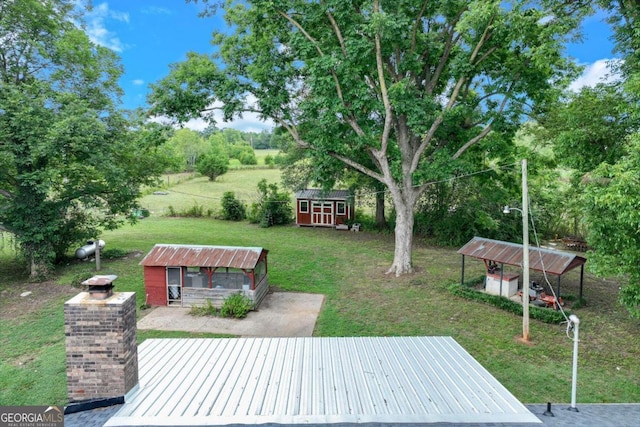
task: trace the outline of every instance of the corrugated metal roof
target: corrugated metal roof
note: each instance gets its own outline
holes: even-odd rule
[[[296,199],[328,200],[344,200],[350,197],[353,197],[352,193],[348,190],[334,190],[326,191],[319,189],[306,189],[295,192]]]
[[[156,244],[152,250],[145,256],[139,264],[145,266],[181,266],[204,267],[228,267],[242,269],[254,269],[261,256],[267,250],[257,247],[238,247],[216,246],[192,245],[162,244]]]
[[[523,245],[508,242],[500,241],[478,237],[475,237],[458,250],[458,253],[485,260],[489,260],[508,265],[522,267],[523,249]],[[529,257],[530,269],[537,271],[545,271],[550,274],[561,275],[585,263],[586,258],[570,253],[533,247],[529,247]]]
[[[130,395],[118,413],[107,422],[105,426],[155,425],[162,426],[256,424],[276,423],[282,425],[356,423],[424,423],[541,422],[451,337],[352,337],[330,338],[300,338],[165,339],[148,339],[139,346],[139,388]]]

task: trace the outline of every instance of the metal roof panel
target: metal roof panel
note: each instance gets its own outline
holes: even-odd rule
[[[118,412],[104,426],[161,425],[216,425],[269,424],[405,423],[524,422],[541,422],[451,337],[358,337],[310,338],[161,339],[148,339],[139,346],[140,383]]]
[[[522,267],[523,246],[515,243],[500,241],[478,237],[475,237],[457,251],[460,254],[485,260],[489,260],[508,265]],[[530,269],[537,271],[544,271],[556,275],[561,275],[577,267],[586,263],[586,258],[571,253],[534,247],[529,247],[529,257]]]
[[[328,200],[344,200],[354,196],[349,190],[332,190],[326,191],[319,189],[304,189],[296,192],[295,195],[296,199]]]
[[[152,250],[145,256],[139,264],[145,266],[181,266],[204,267],[226,267],[242,269],[254,269],[262,255],[268,251],[262,248],[256,247],[239,247],[217,246],[191,245],[163,244],[156,244]]]

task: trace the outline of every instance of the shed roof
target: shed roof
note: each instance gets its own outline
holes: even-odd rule
[[[242,269],[251,269],[255,268],[262,255],[267,253],[267,250],[259,247],[239,247],[217,246],[193,245],[165,244],[156,244],[152,250],[145,256],[139,264],[145,266],[182,266],[205,267],[228,267]]]
[[[478,237],[475,237],[457,251],[459,253],[481,259],[494,261],[498,263],[515,266],[522,267],[523,250],[523,246],[519,244]],[[587,262],[585,258],[572,253],[533,247],[529,247],[529,263],[530,269],[537,271],[545,271],[548,273],[559,276]]]
[[[300,337],[295,338],[151,339],[145,340],[138,348],[140,380],[138,389],[126,397],[126,403],[104,426],[153,425],[157,426],[214,425],[271,425],[373,423],[452,423],[513,422],[541,423],[538,419],[451,337]]]
[[[319,189],[306,189],[295,192],[296,199],[303,199],[326,200],[344,200],[348,198],[353,196],[349,190],[334,190],[326,191]]]

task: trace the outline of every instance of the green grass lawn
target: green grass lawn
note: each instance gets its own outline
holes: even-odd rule
[[[117,274],[116,291],[136,291],[139,308],[145,301],[140,258],[156,243],[202,244],[264,247],[269,250],[269,279],[273,286],[282,291],[321,293],[327,297],[316,326],[314,336],[452,336],[517,397],[525,403],[570,402],[572,343],[565,334],[565,325],[550,325],[531,320],[531,345],[520,344],[516,338],[521,332],[522,318],[493,307],[455,297],[448,292],[447,286],[460,280],[460,256],[452,249],[426,246],[417,242],[414,254],[415,274],[399,278],[385,275],[393,256],[393,236],[380,234],[340,232],[332,229],[287,227],[262,228],[246,223],[225,222],[207,218],[170,218],[154,215],[133,226],[129,225],[103,235],[108,248],[119,248],[138,255],[116,260],[103,260],[102,274]],[[67,287],[76,275],[94,270],[92,264],[73,261],[59,268],[56,284],[29,285],[22,282],[9,246],[5,245],[0,254],[0,273],[4,276],[0,289],[3,314],[0,323],[0,405],[23,405],[64,404],[66,400],[63,303],[78,290]],[[591,304],[573,311],[582,320],[578,383],[578,402],[640,402],[640,339],[640,322],[628,319],[623,309],[615,304],[617,285],[586,276],[585,296]],[[50,293],[53,285],[61,294],[43,305],[5,315],[24,289]],[[562,278],[564,292],[577,293],[578,273]],[[480,262],[466,261],[466,277],[480,276],[484,268]],[[146,331],[139,334],[139,341],[150,337],[186,336],[190,334]],[[216,185],[193,180],[184,185],[202,185],[202,192],[214,194]],[[242,178],[229,174],[227,183]],[[609,293],[595,295],[596,287]],[[273,170],[256,170],[251,173],[267,173]]]

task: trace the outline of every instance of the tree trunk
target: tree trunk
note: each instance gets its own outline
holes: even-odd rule
[[[412,259],[413,228],[414,224],[414,203],[406,198],[406,194],[402,194],[399,190],[392,190],[392,196],[396,213],[395,240],[394,260],[391,266],[387,272],[387,274],[393,273],[397,276],[413,272]]]
[[[50,272],[47,264],[41,260],[37,258],[35,251],[31,250],[28,256],[29,281],[34,282],[38,282],[44,280],[49,277]]]
[[[385,196],[384,191],[377,191],[376,194],[376,203],[375,218],[376,224],[381,230],[387,226],[386,222],[385,211]]]

